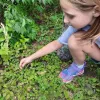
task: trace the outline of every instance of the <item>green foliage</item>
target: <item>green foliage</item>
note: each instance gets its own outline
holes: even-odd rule
[[[11,3],[16,5],[21,3],[24,4],[33,4],[31,3],[35,4],[36,3],[45,5],[48,4],[54,4],[54,3],[59,1],[51,0],[1,0],[0,3],[10,3],[11,5]]]
[[[5,63],[6,62],[8,62],[9,56],[8,57],[9,50],[8,46],[10,37],[9,36],[4,25],[1,23],[0,27],[1,25],[0,34],[0,53],[2,60],[2,64],[4,60]]]
[[[30,38],[30,40],[34,40],[39,29],[39,27],[35,24],[34,20],[31,19],[26,17],[24,11],[18,6],[10,6],[12,5],[8,6],[7,11],[5,11],[6,25],[7,28],[9,33],[12,38],[11,39],[11,43],[13,39],[13,43],[19,40],[20,37],[21,39],[21,35],[22,35],[27,38]]]
[[[36,3],[37,2],[45,4],[49,4],[53,3],[53,0],[7,0],[10,1],[13,3],[15,2],[20,3],[20,2],[28,4],[26,3]]]
[[[50,7],[49,5],[51,4],[53,8],[53,4],[57,1],[49,0],[1,0],[0,3],[0,8],[2,15],[4,12],[4,16],[3,14],[5,21],[4,19],[5,28],[7,32],[8,35],[9,33],[10,40],[9,38],[9,43],[0,43],[1,45],[1,52],[0,50],[1,59],[2,58],[4,62],[3,63],[8,60],[9,60],[9,57],[13,54],[9,53],[8,53],[10,48],[10,52],[14,52],[13,51],[12,49],[17,50],[19,52],[24,49],[26,49],[27,46],[26,45],[27,42],[31,42],[36,39],[36,36],[40,29],[39,25],[41,24],[40,21],[41,23],[43,19],[42,17],[46,16],[41,14],[45,11],[46,11],[46,8]],[[3,54],[1,54],[2,53],[4,53],[5,55],[5,56],[2,56]],[[2,8],[2,10],[1,10],[1,6]],[[2,12],[2,11],[3,10],[5,11]],[[8,55],[7,56],[6,58],[6,55]],[[45,4],[45,8],[44,6]],[[13,47],[15,48],[12,48]]]

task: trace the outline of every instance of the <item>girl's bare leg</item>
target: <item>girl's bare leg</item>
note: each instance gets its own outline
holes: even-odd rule
[[[100,49],[95,43],[91,43],[91,41],[89,41],[85,40],[87,41],[83,40],[85,41],[81,40],[79,42],[79,38],[76,38],[80,35],[85,33],[84,32],[80,32],[82,31],[75,33],[75,35],[73,35],[69,38],[68,43],[69,49],[73,58],[74,62],[79,65],[82,65],[84,63],[85,59],[85,54],[87,54],[91,57],[98,61],[100,61]]]

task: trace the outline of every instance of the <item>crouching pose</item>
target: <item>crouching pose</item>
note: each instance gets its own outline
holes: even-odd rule
[[[72,64],[67,68],[62,71],[61,72],[59,75],[63,82],[68,83],[72,81],[74,77],[80,75],[84,73],[84,69],[86,65],[85,59],[85,55],[87,54],[93,59],[99,62],[100,60],[100,0],[60,0],[60,4],[63,12],[64,14],[64,23],[65,23],[69,25],[68,27],[58,39],[52,42],[51,42],[35,53],[25,58],[23,58],[20,62],[20,68],[22,68],[27,64],[40,57],[50,53],[60,48],[64,45],[68,45],[69,50],[72,56],[73,60]]]

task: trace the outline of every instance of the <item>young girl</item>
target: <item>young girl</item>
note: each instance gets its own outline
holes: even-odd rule
[[[68,45],[70,52],[73,58],[73,63],[66,69],[62,71],[59,75],[63,82],[68,83],[72,81],[74,77],[80,75],[84,73],[84,68],[86,65],[85,59],[85,55],[87,54],[92,58],[98,61],[100,61],[100,0],[60,0],[60,4],[63,12],[64,14],[64,23],[68,24],[69,26],[65,32],[56,40],[48,44],[41,49],[39,50],[35,53],[27,57],[22,59],[20,62],[20,68],[22,68],[27,64],[31,62],[35,59],[50,53],[60,48],[65,44],[66,45]]]

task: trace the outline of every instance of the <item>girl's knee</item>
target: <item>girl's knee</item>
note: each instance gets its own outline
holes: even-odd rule
[[[80,36],[86,32],[83,31],[79,31],[70,36],[70,38],[68,40],[68,44],[69,48],[74,48],[72,49],[78,48],[82,48],[82,44],[83,46],[85,41],[81,40],[80,37]]]
[[[82,48],[82,44],[84,44],[84,40],[83,42],[80,38],[80,36],[86,32],[83,31],[79,31],[70,36],[68,40],[68,44],[69,48],[74,49],[78,48]]]
[[[74,35],[71,35],[69,39],[68,40],[68,46],[70,49],[74,49],[77,48],[77,43],[76,39]]]

